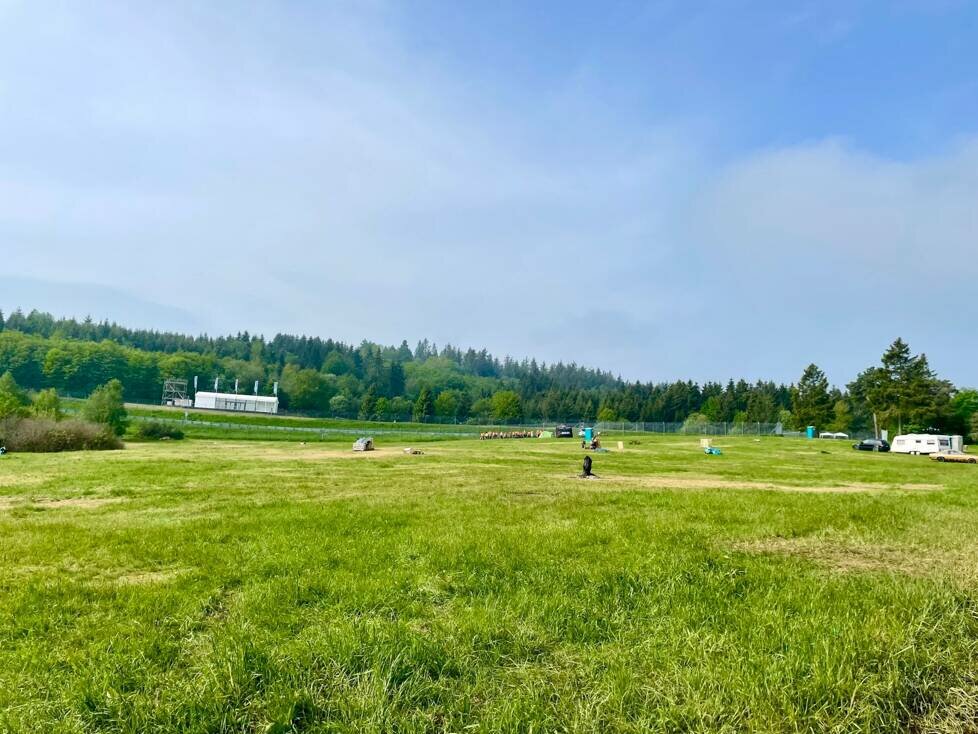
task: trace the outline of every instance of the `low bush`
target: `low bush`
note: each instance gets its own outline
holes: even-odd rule
[[[161,440],[165,439],[180,440],[184,438],[184,432],[178,428],[159,421],[148,421],[140,424],[136,431],[137,438],[148,440]]]
[[[6,447],[7,451],[39,453],[86,450],[113,450],[123,448],[123,443],[107,426],[96,424],[81,420],[69,420],[57,421],[41,418],[13,418],[0,422],[0,444]]]

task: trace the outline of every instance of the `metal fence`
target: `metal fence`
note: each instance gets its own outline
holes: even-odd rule
[[[161,422],[180,425],[248,432],[273,432],[296,433],[324,438],[330,435],[402,435],[465,438],[476,438],[482,433],[496,431],[517,431],[554,430],[556,423],[538,422],[515,425],[485,424],[481,425],[458,424],[454,430],[433,430],[417,424],[405,424],[404,429],[369,421],[363,421],[354,426],[332,427],[282,425],[272,422],[231,422],[197,419],[189,417],[167,417],[131,415],[132,421]],[[784,430],[781,424],[720,422],[712,423],[645,422],[599,422],[591,425],[598,432],[613,433],[643,433],[700,436],[767,436],[804,437],[802,432]],[[857,439],[866,437],[870,434],[855,433],[845,437]],[[586,424],[580,422],[574,425],[575,433]]]
[[[247,431],[277,431],[321,435],[418,435],[475,438],[481,433],[496,431],[501,432],[527,430],[554,430],[557,425],[570,425],[576,433],[585,426],[607,433],[641,433],[701,436],[766,436],[805,437],[804,432],[785,429],[781,423],[747,422],[700,422],[696,421],[676,422],[634,422],[626,421],[596,422],[583,420],[561,421],[548,419],[507,423],[475,419],[460,422],[456,419],[434,416],[417,422],[404,420],[403,428],[399,427],[398,420],[374,420],[342,418],[331,419],[283,411],[275,415],[265,415],[253,413],[234,413],[242,416],[267,418],[270,422],[254,423],[194,419],[187,411],[181,418],[130,415],[132,419],[140,421],[158,421],[185,425]],[[354,425],[336,426],[300,426],[275,424],[276,419],[307,418],[323,421],[335,420]],[[851,431],[837,438],[861,439],[874,437],[871,431]],[[159,408],[159,404],[136,402],[132,404],[148,408]],[[433,430],[428,426],[442,426],[443,430]],[[214,415],[231,415],[225,412],[214,411]],[[74,412],[74,407],[66,406],[67,412]],[[195,413],[212,411],[196,409]]]
[[[600,431],[628,433],[633,432],[709,436],[766,436],[805,437],[807,432],[785,429],[782,423],[744,422],[599,422],[593,426]],[[832,438],[848,438],[859,439],[872,437],[872,432],[855,431],[832,436]]]
[[[361,427],[324,427],[277,425],[273,423],[260,423],[226,422],[185,418],[175,418],[152,416],[130,415],[130,420],[141,422],[158,422],[183,426],[210,428],[256,433],[276,432],[301,434],[323,438],[332,435],[362,436],[367,435],[395,435],[423,437],[477,438],[479,433],[473,430],[457,431],[444,431],[400,429],[373,427],[366,423]]]

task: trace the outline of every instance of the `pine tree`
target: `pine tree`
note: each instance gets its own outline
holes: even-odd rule
[[[829,384],[824,372],[814,364],[810,364],[805,370],[793,392],[792,399],[792,412],[798,425],[805,426],[810,425],[818,427],[823,427],[827,425],[833,416],[833,403],[828,389]]]
[[[428,419],[433,415],[434,411],[433,401],[431,391],[426,387],[421,390],[413,408],[413,420],[417,422],[422,422]]]
[[[399,361],[393,361],[389,367],[389,397],[395,397],[404,394],[406,380],[403,366]]]
[[[916,430],[925,430],[935,428],[941,429],[950,417],[952,385],[939,379],[931,369],[924,353],[912,360],[904,373],[899,406],[901,416],[906,415],[905,420]]]
[[[939,379],[930,367],[926,355],[913,356],[908,345],[899,338],[892,343],[881,359],[881,366],[867,369],[849,386],[850,398],[864,412],[864,421],[871,421],[871,416],[875,413],[881,426],[894,431],[916,431],[940,427],[954,422],[950,402],[953,387],[949,382]]]
[[[747,420],[752,423],[769,423],[774,422],[777,416],[778,409],[771,395],[758,387],[752,390],[747,402]]]
[[[365,420],[369,420],[375,414],[377,399],[373,387],[371,387],[364,395],[360,403],[359,418]]]
[[[847,400],[840,399],[834,402],[833,411],[833,418],[828,427],[830,431],[847,433],[851,430],[852,418]]]
[[[460,394],[456,406],[456,418],[462,422],[468,418],[471,411],[472,402],[468,392],[463,390]]]

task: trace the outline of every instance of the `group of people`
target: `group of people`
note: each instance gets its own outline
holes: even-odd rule
[[[519,431],[499,432],[493,431],[480,433],[480,440],[499,439],[522,438],[539,438],[542,434],[542,430],[517,430]]]

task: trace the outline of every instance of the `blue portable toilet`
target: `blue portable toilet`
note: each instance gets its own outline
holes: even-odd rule
[[[584,430],[584,441],[589,445],[592,441],[593,437],[593,428],[587,426]]]
[[[815,430],[816,430],[815,426],[808,426],[806,432],[807,438],[812,439],[816,438],[815,437]]]

